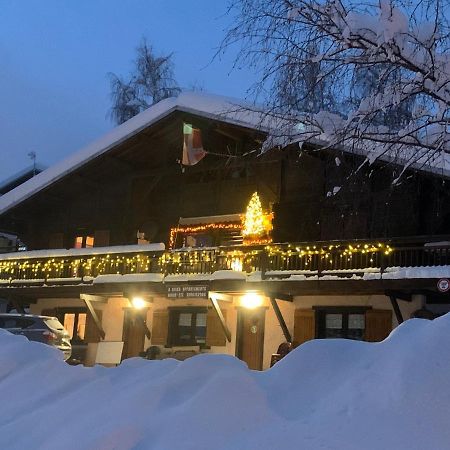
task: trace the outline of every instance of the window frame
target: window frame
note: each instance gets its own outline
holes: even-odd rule
[[[72,241],[72,248],[79,248],[77,249],[84,248],[93,248],[95,245],[95,233],[76,233],[73,238]],[[81,238],[81,247],[77,247],[76,245],[79,238]],[[92,239],[92,245],[87,246],[87,241],[88,239]]]
[[[326,329],[326,314],[342,314],[342,326],[341,330],[345,333],[345,336],[340,338],[354,340],[349,337],[349,330],[348,325],[349,315],[354,314],[358,314],[365,315],[367,311],[373,308],[370,306],[321,306],[312,308],[316,311],[316,335],[318,339],[333,339],[325,337]],[[365,339],[366,322],[361,340],[364,341]]]
[[[205,306],[181,306],[179,307],[169,307],[168,310],[169,313],[168,328],[167,347],[190,347],[197,346],[201,348],[207,348],[206,342],[207,336],[207,320],[208,308]],[[191,321],[191,340],[188,342],[180,342],[177,332],[179,318],[181,313],[188,313],[192,314]],[[205,333],[205,343],[198,343],[195,339],[195,334],[197,319],[197,314],[206,314]]]
[[[74,319],[74,323],[72,333],[72,337],[70,340],[71,343],[80,344],[87,344],[86,339],[87,321],[87,317],[89,313],[88,309],[83,307],[61,307],[63,308],[58,307],[55,312],[58,319],[64,327],[64,314],[73,314],[75,315]],[[85,333],[85,337],[81,340],[77,340],[75,335],[76,335],[75,331],[78,327],[79,314],[86,314]],[[66,330],[70,334],[70,330]]]

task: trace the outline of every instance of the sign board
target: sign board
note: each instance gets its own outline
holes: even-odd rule
[[[446,292],[450,290],[450,283],[449,279],[445,278],[440,278],[437,283],[437,287],[440,292]]]
[[[96,353],[95,362],[97,364],[120,364],[124,343],[123,341],[100,341],[97,345],[97,349]]]
[[[173,299],[196,298],[202,298],[207,299],[209,290],[208,289],[208,285],[180,284],[172,284],[167,287],[167,297]]]

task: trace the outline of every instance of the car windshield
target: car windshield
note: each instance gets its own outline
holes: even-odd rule
[[[58,319],[54,318],[53,318],[44,319],[44,320],[47,326],[51,329],[59,331],[63,331],[64,329],[63,325],[60,323]]]

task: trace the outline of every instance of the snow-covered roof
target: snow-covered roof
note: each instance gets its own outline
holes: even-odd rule
[[[261,108],[257,108],[238,99],[199,92],[182,92],[176,97],[172,97],[161,101],[119,126],[113,129],[102,137],[76,152],[0,197],[0,215],[7,211],[76,170],[97,157],[104,154],[113,149],[123,142],[176,111],[183,112],[263,132],[270,136],[262,150],[277,145],[284,146],[298,142],[303,140],[293,137],[286,138],[283,130],[292,125],[292,121],[282,119],[281,116],[272,116]],[[364,155],[371,161],[377,158],[391,162],[404,163],[408,167],[450,177],[450,156],[445,155],[446,161],[430,161],[427,154],[412,164],[408,153],[402,158],[393,158],[388,154],[377,154],[373,157],[374,149],[357,149],[352,145],[350,149],[343,148],[343,151]],[[327,146],[326,142],[318,138],[306,140],[312,144]],[[282,137],[277,137],[281,130]]]
[[[138,244],[134,245],[112,246],[103,247],[83,248],[59,249],[38,250],[2,253],[0,255],[0,261],[11,260],[25,260],[37,258],[46,258],[95,256],[98,255],[111,254],[109,255],[115,254],[147,252],[159,252],[165,250],[165,243],[154,243],[152,244]]]
[[[201,92],[182,92],[176,97],[168,98],[156,104],[119,126],[115,128],[100,138],[56,164],[4,195],[0,197],[0,215],[79,168],[95,158],[109,151],[141,131],[176,111],[184,112],[252,129],[261,129],[264,122],[262,114],[252,110],[240,100],[227,97],[208,94]]]
[[[20,180],[25,177],[29,177],[30,178],[43,171],[47,168],[39,163],[35,165],[31,165],[1,181],[0,182],[0,193],[4,191],[4,190],[8,191],[8,187],[13,184],[18,182]]]
[[[226,215],[205,216],[199,217],[180,217],[179,222],[180,227],[181,226],[194,225],[214,223],[237,222],[241,222],[241,214],[228,214]]]

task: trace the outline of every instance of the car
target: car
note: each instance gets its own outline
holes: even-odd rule
[[[63,352],[65,362],[71,357],[72,349],[69,335],[60,322],[56,317],[38,315],[22,314],[0,313],[0,328],[4,329],[16,335],[22,335],[26,337],[31,341],[41,342],[57,348]]]

